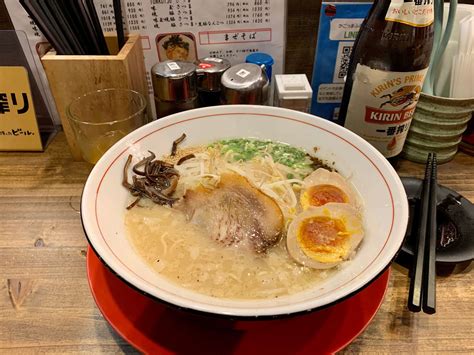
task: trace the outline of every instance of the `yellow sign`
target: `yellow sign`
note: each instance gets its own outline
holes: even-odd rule
[[[43,150],[30,89],[27,70],[23,67],[0,66],[0,150],[15,151],[39,151]]]

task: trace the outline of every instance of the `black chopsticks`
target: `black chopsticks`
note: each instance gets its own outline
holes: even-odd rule
[[[121,1],[119,0],[113,0],[113,4],[115,21],[116,27],[118,44],[118,48],[121,48],[125,42],[122,16]]]
[[[83,54],[92,55],[108,55],[109,53],[104,36],[95,7],[92,0],[20,0],[20,3],[34,21],[58,54],[69,55],[79,55]],[[121,27],[118,36],[122,38],[122,45],[119,46],[119,50],[124,42],[123,26],[120,20]]]
[[[424,278],[423,287],[424,291],[422,307],[425,313],[432,314],[436,312],[436,255],[437,233],[437,158],[436,153],[433,153],[432,160],[432,164],[430,188],[430,194],[429,215],[428,219],[429,227],[429,236],[428,243],[426,247],[426,258],[427,270]]]
[[[435,313],[436,301],[436,255],[437,221],[436,217],[437,199],[437,166],[436,153],[429,153],[426,164],[421,199],[421,210],[418,231],[417,247],[413,265],[408,300],[408,309],[414,312],[419,312],[422,308],[425,313],[431,314]]]
[[[58,54],[67,54],[70,52],[70,48],[67,48],[65,44],[64,39],[61,34],[54,30],[53,26],[50,22],[37,2],[32,1],[28,0],[20,0],[20,3],[32,19],[33,19],[40,30],[56,50]]]

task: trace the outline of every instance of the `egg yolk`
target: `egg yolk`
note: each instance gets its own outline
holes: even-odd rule
[[[339,219],[335,219],[324,216],[319,216],[306,219],[300,225],[298,233],[298,241],[302,249],[309,257],[318,258],[323,254],[331,253],[335,258],[343,258],[346,251],[346,242],[348,234],[344,222]]]
[[[333,185],[325,184],[320,185],[311,186],[307,191],[309,205],[314,206],[321,206],[326,204],[330,202],[343,203],[348,203],[349,199],[345,192],[339,188]]]

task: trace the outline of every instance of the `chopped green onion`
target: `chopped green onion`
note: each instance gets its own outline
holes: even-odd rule
[[[221,140],[211,145],[214,146],[219,146],[223,153],[232,152],[234,161],[247,161],[262,153],[270,154],[275,162],[282,164],[291,168],[304,170],[309,168],[311,165],[311,161],[304,150],[282,143],[277,142],[253,139],[247,139],[237,139]]]

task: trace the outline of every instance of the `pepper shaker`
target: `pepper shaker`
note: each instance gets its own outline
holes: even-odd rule
[[[269,81],[265,71],[261,66],[250,63],[244,63],[233,66],[223,73],[221,80],[222,88],[221,102],[224,104],[256,104],[265,105],[268,103],[269,95]]]
[[[211,57],[205,57],[195,62],[196,66],[198,95],[199,106],[204,107],[216,105],[220,105],[221,85],[221,78],[223,73],[231,66],[230,62],[226,59]]]
[[[160,118],[174,113],[196,108],[198,104],[196,66],[191,62],[167,60],[156,64],[151,68],[151,72],[157,118]]]

